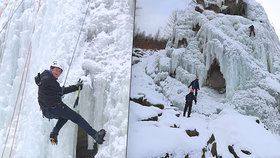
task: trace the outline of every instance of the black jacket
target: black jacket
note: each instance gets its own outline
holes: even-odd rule
[[[192,87],[192,89],[200,89],[199,86],[199,82],[198,81],[200,80],[196,79],[195,80],[194,79],[188,87],[189,89],[191,85]]]
[[[192,103],[194,100],[196,104],[197,101],[196,98],[192,92],[190,92],[190,93],[186,95],[185,100],[186,100],[186,104],[189,103],[187,104],[192,104]]]
[[[252,25],[248,28],[250,28],[250,30],[254,30],[254,26]]]
[[[41,108],[55,107],[57,105],[62,102],[62,98],[61,100],[62,95],[73,92],[79,89],[78,88],[78,87],[74,85],[68,87],[62,88],[55,77],[51,74],[50,70],[46,70],[42,72],[40,76],[41,76],[41,83],[43,83],[39,86],[38,95],[38,101]]]

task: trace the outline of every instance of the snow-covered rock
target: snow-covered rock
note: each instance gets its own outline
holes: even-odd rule
[[[269,22],[262,6],[253,0],[244,0],[247,4],[246,16],[239,16],[222,14],[209,10],[204,10],[202,13],[195,11],[195,5],[188,6],[184,13],[179,11],[176,26],[175,43],[183,38],[187,38],[188,44],[186,48],[172,48],[168,46],[163,50],[153,53],[147,52],[144,58],[139,58],[140,62],[132,66],[132,75],[138,75],[132,79],[132,83],[142,83],[140,91],[150,94],[158,94],[149,96],[145,95],[146,101],[153,100],[165,102],[162,114],[156,121],[145,122],[140,119],[129,122],[128,151],[128,157],[171,157],[175,158],[188,157],[220,157],[258,157],[262,158],[269,157],[280,157],[280,153],[277,148],[280,144],[280,116],[279,112],[280,98],[280,70],[280,45],[278,37]],[[197,75],[201,88],[198,92],[198,102],[193,107],[191,118],[182,117],[186,94],[189,92],[188,85]],[[211,76],[223,78],[225,91],[212,89],[209,80],[216,82]],[[135,103],[131,102],[130,118],[143,115],[143,111],[137,110]],[[161,71],[167,71],[162,63],[171,59],[169,76]],[[256,37],[249,37],[249,27],[255,25]],[[132,93],[138,91],[137,84],[132,84]],[[196,136],[190,137],[186,132],[197,131]],[[223,1],[212,0],[211,2],[221,6]],[[143,76],[149,81],[149,85],[143,82]],[[151,113],[150,109],[146,108],[146,113]],[[158,88],[149,88],[154,84]],[[169,68],[169,63],[167,61],[165,66]],[[209,142],[212,135],[215,139]],[[170,107],[176,108],[170,111]],[[197,29],[192,29],[197,25]],[[133,70],[137,68],[137,73]]]
[[[104,145],[100,146],[97,157],[125,157],[127,126],[127,118],[129,98],[130,75],[133,20],[133,1],[118,0],[114,1],[106,0],[91,1],[77,0],[62,0],[35,1],[27,0],[21,1],[12,0],[8,1],[0,1],[0,26],[1,30],[0,37],[0,86],[1,90],[0,101],[0,150],[2,155],[10,123],[12,127],[4,156],[12,150],[12,157],[49,157],[72,158],[76,157],[77,126],[69,122],[62,128],[58,137],[58,146],[52,146],[49,142],[49,134],[57,121],[43,118],[37,100],[37,86],[34,82],[34,77],[45,69],[49,69],[50,63],[54,60],[60,60],[64,66],[64,70],[59,80],[62,87],[69,66],[74,48],[89,4],[89,8],[73,62],[65,86],[76,83],[80,77],[84,80],[85,84],[81,93],[79,105],[76,110],[97,130],[104,128],[107,132]],[[76,93],[65,95],[63,100],[69,107],[73,106],[76,97]],[[22,104],[13,149],[11,149],[11,143],[20,104]],[[24,65],[28,59],[29,49],[32,53],[29,66],[28,73]],[[89,138],[89,148],[92,148],[93,140]],[[22,93],[25,88],[25,94],[17,99],[17,95]],[[13,109],[17,109],[13,118]],[[25,79],[23,74],[27,74],[26,84]]]
[[[226,95],[230,102],[235,102],[234,106],[239,108],[249,105],[253,110],[255,116],[262,117],[267,108],[270,109],[268,113],[269,117],[263,120],[272,130],[279,132],[279,125],[272,120],[279,119],[278,111],[279,107],[279,96],[280,92],[278,88],[280,77],[279,78],[280,46],[279,41],[275,32],[268,20],[265,12],[261,5],[254,1],[245,1],[248,5],[248,9],[245,17],[213,13],[213,11],[205,10],[202,14],[193,10],[195,8],[186,10],[184,15],[179,14],[178,21],[178,25],[184,21],[189,20],[183,25],[192,25],[199,24],[200,28],[197,34],[185,36],[189,43],[186,49],[174,49],[171,55],[171,72],[177,70],[175,78],[186,85],[190,83],[191,77],[187,74],[197,75],[201,85],[207,85],[207,80],[211,66],[215,60],[218,62],[221,74],[225,80]],[[255,26],[256,37],[249,37],[249,28],[250,24]],[[266,91],[265,93],[248,93],[258,87]],[[254,96],[265,100],[261,104],[253,100]],[[179,33],[191,31],[184,28],[177,27]],[[266,98],[276,98],[267,104]],[[243,110],[244,114],[252,114],[252,110],[249,111]],[[245,98],[242,92],[244,90],[248,92]],[[247,102],[252,99],[250,103]]]

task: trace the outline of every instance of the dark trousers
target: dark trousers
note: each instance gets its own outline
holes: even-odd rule
[[[62,103],[52,108],[49,108],[43,109],[43,114],[46,118],[53,119],[58,119],[58,120],[52,132],[58,134],[60,130],[68,120],[70,120],[74,123],[75,123],[81,128],[85,130],[87,134],[91,136],[92,138],[96,140],[97,131],[93,129],[85,119],[80,116],[82,115],[80,115],[67,106],[66,104]]]
[[[256,31],[252,30],[250,32],[250,38],[252,33],[253,33],[254,38],[255,36],[255,32]]]
[[[183,116],[185,117],[186,112],[188,109],[188,117],[190,117],[192,106],[192,102],[186,102],[184,109]]]
[[[192,89],[194,90],[194,94],[197,99],[198,90],[199,89]]]

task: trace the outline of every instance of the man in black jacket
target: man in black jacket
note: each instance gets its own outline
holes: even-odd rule
[[[57,138],[60,130],[67,121],[70,120],[86,131],[99,145],[103,143],[106,132],[103,128],[98,132],[91,127],[88,122],[77,113],[70,108],[65,104],[62,101],[61,97],[65,94],[70,93],[76,91],[80,87],[82,90],[83,83],[79,81],[76,85],[72,85],[68,87],[61,87],[57,80],[63,71],[62,66],[58,62],[54,61],[49,70],[44,71],[35,78],[36,83],[39,87],[38,94],[38,101],[44,116],[49,119],[58,119],[57,123],[50,134],[50,140],[52,144],[57,144],[58,141]]]
[[[186,100],[183,114],[184,118],[187,110],[188,108],[188,116],[186,117],[190,117],[192,106],[193,101],[195,101],[195,105],[197,102],[196,98],[193,94],[193,90],[192,89],[188,95],[187,94],[185,100]]]
[[[249,36],[250,38],[252,33],[255,38],[255,32],[254,25],[252,25],[248,28],[250,29],[250,36]]]
[[[200,90],[199,85],[199,80],[197,76],[196,79],[192,81],[188,87],[188,88],[192,87],[193,92],[194,90],[195,96],[196,98],[197,96],[197,91]]]

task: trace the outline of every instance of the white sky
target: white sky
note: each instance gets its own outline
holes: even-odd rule
[[[280,8],[279,10],[280,6],[280,1],[278,0],[255,0],[260,3],[261,3],[261,4],[264,8],[267,14],[271,24],[272,24],[278,36],[279,39],[280,37]]]
[[[165,27],[167,19],[171,14],[173,10],[180,9],[184,9],[188,0],[136,0],[136,5],[142,9],[136,9],[136,13],[135,20],[136,26],[140,27],[141,30],[146,32],[146,34],[153,34],[161,27]]]
[[[166,24],[166,22],[173,10],[178,9],[184,9],[186,5],[190,0],[136,0],[137,6],[141,8],[136,10],[136,15],[135,20],[136,26],[141,27],[139,28],[147,33],[145,34],[154,34],[160,27],[164,28]],[[274,27],[278,35],[279,38],[280,36],[280,1],[278,0],[255,0],[260,3],[261,3],[265,10],[271,23]]]

